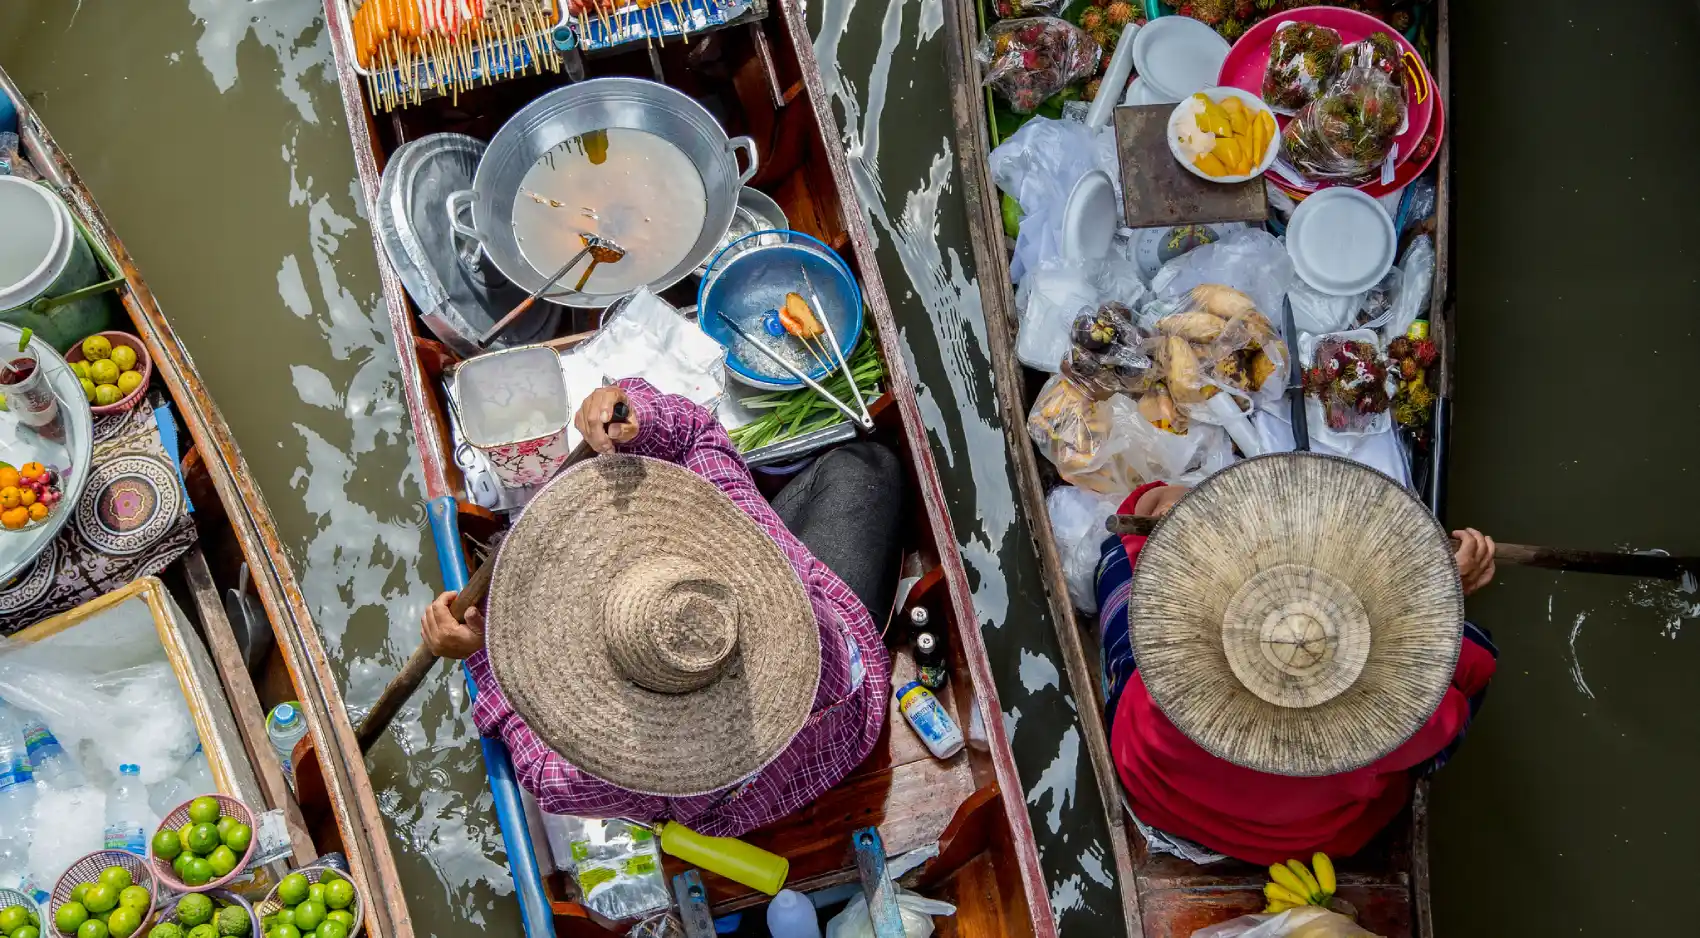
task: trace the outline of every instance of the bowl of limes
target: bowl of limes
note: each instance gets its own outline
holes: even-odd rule
[[[159,920],[147,933],[147,938],[259,938],[258,920],[253,907],[238,894],[222,889],[215,889],[204,892],[187,893],[167,902],[160,911]]]
[[[49,916],[54,932],[62,938],[132,938],[152,917],[157,883],[145,858],[120,850],[102,850],[87,855],[72,864],[58,880],[51,894]]]
[[[100,416],[129,410],[142,398],[151,376],[152,368],[151,360],[140,338],[120,331],[105,331],[88,336],[66,353],[65,359],[80,379],[93,414]]]
[[[272,938],[355,938],[363,924],[363,901],[357,889],[344,873],[327,866],[313,866],[296,871],[284,877],[256,908],[264,934]]]
[[[178,892],[196,892],[219,888],[247,869],[256,848],[253,813],[241,801],[224,794],[210,794],[197,797],[181,805],[166,815],[151,841],[149,856],[154,872],[165,885]]]
[[[7,938],[41,938],[41,920],[39,907],[30,896],[13,889],[0,888],[0,936]]]

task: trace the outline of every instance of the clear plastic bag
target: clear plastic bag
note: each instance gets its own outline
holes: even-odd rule
[[[1340,47],[1336,57],[1336,72],[1343,74],[1355,68],[1374,68],[1400,81],[1400,62],[1404,52],[1391,33],[1383,31],[1376,31],[1365,38]]]
[[[1017,357],[1025,366],[1056,374],[1069,350],[1071,325],[1077,316],[1096,307],[1103,297],[1100,291],[1087,277],[1082,265],[1065,262],[1047,263],[1022,282],[1018,298],[1022,309],[1016,344]]]
[[[1301,108],[1283,130],[1283,155],[1294,168],[1311,180],[1356,184],[1375,178],[1406,118],[1406,97],[1400,81],[1373,67],[1358,67],[1336,75],[1323,94]]]
[[[1273,915],[1263,914],[1247,915],[1194,931],[1191,938],[1380,938],[1374,934],[1360,927],[1349,918],[1318,906],[1304,906]]]
[[[1147,351],[1145,338],[1134,323],[1132,311],[1119,302],[1103,303],[1095,309],[1087,308],[1074,317],[1068,332],[1069,346],[1060,371],[1101,401],[1116,393],[1139,395],[1150,389],[1154,380],[1151,371],[1154,363]]]
[[[1114,512],[1126,495],[1107,495],[1070,485],[1053,488],[1046,498],[1052,534],[1059,551],[1070,598],[1076,608],[1088,614],[1097,613],[1094,579],[1102,544],[1107,535],[1103,522]]]
[[[930,899],[899,889],[896,898],[906,938],[928,938],[934,931],[933,916],[954,916],[957,907],[947,902]],[[874,938],[874,928],[865,897],[859,894],[840,912],[827,922],[824,938]]]
[[[600,820],[561,815],[544,815],[556,864],[564,864],[579,886],[585,906],[611,919],[625,919],[668,907],[672,899],[662,867],[656,838],[648,828],[622,820]],[[564,840],[564,852],[555,845]]]
[[[1290,21],[1279,24],[1271,41],[1268,61],[1261,92],[1261,98],[1274,109],[1287,113],[1295,112],[1314,99],[1325,86],[1336,67],[1336,58],[1342,42],[1340,35],[1333,29],[1306,22]]]
[[[1426,234],[1413,240],[1397,270],[1399,275],[1397,288],[1393,291],[1390,304],[1382,322],[1375,324],[1386,342],[1405,335],[1411,324],[1425,313],[1431,291],[1436,259],[1432,241]]]
[[[1098,68],[1101,51],[1099,44],[1077,26],[1057,17],[1041,16],[999,21],[991,26],[976,51],[976,58],[985,68],[985,82],[1008,101],[1016,113],[1030,113],[1071,83],[1089,76]]]
[[[1311,432],[1327,436],[1360,436],[1384,432],[1391,428],[1390,405],[1394,386],[1386,359],[1377,346],[1379,337],[1370,329],[1301,337],[1301,356],[1306,365],[1302,378]]]
[[[1152,280],[1151,291],[1157,298],[1173,301],[1202,284],[1218,284],[1235,289],[1249,297],[1257,309],[1272,318],[1279,315],[1284,297],[1297,281],[1291,259],[1284,242],[1260,228],[1232,231],[1214,243],[1200,246],[1164,264]]]
[[[994,9],[998,19],[1003,20],[1019,17],[1054,16],[1065,6],[1065,0],[995,0]]]
[[[1177,408],[1186,416],[1196,416],[1196,408],[1218,393],[1228,393],[1243,410],[1280,397],[1290,353],[1270,321],[1244,292],[1219,284],[1200,284],[1179,297],[1146,306],[1140,322],[1154,334],[1156,368],[1151,377],[1160,378]]]
[[[1181,433],[1156,428],[1133,399],[1119,393],[1101,402],[1060,375],[1051,379],[1041,390],[1029,415],[1027,426],[1030,437],[1068,483],[1105,495],[1122,496],[1148,481],[1193,484],[1233,460],[1232,448],[1225,433],[1218,427],[1200,425]]]

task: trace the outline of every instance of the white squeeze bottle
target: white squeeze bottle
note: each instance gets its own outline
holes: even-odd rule
[[[141,781],[138,766],[134,764],[120,765],[118,782],[107,799],[105,838],[105,848],[111,850],[123,850],[142,856],[147,855],[147,832],[154,822],[145,787]]]
[[[776,894],[768,906],[766,918],[771,938],[822,938],[817,911],[807,896],[793,890],[785,889]]]
[[[292,752],[295,744],[307,735],[308,729],[297,702],[292,701],[277,705],[267,716],[266,729],[268,737],[280,758],[285,777],[292,780]]]

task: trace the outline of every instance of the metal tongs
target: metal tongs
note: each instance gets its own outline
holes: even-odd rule
[[[873,430],[873,422],[865,401],[856,383],[831,326],[829,318],[824,313],[806,270],[801,270],[812,308],[825,333],[828,345],[839,367],[844,373],[857,406],[854,410],[802,370],[793,365],[722,313],[721,318],[732,332],[831,403],[851,420],[865,430]]]

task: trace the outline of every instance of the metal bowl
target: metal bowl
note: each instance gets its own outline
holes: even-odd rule
[[[645,80],[615,76],[571,84],[541,96],[514,115],[493,137],[476,171],[472,189],[453,192],[446,200],[451,225],[457,233],[479,242],[486,255],[513,284],[529,292],[539,290],[554,269],[540,271],[523,255],[513,228],[513,207],[524,177],[541,156],[566,141],[594,131],[623,128],[654,134],[681,150],[701,174],[707,209],[697,238],[681,262],[648,285],[658,293],[690,274],[714,252],[731,223],[742,185],[757,169],[756,147],[751,137],[728,138],[720,124],[700,104],[671,87]],[[559,291],[543,298],[568,307],[602,308],[624,295]],[[740,172],[736,152],[744,151],[748,167]]]

